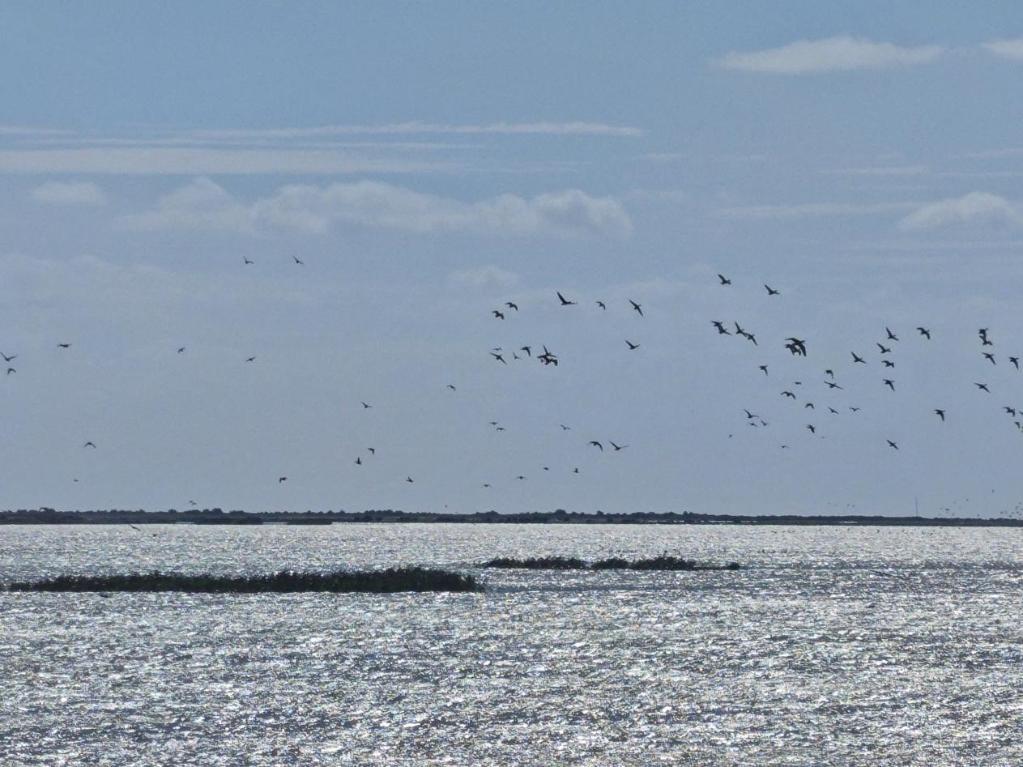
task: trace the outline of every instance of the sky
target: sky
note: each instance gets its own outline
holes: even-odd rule
[[[524,511],[685,511],[717,513],[1016,515],[1023,500],[1023,431],[1005,407],[1023,409],[1023,379],[1008,358],[1023,354],[1023,197],[1023,10],[1013,1],[974,7],[952,2],[598,3],[14,2],[0,12],[0,351],[12,358],[0,383],[0,507],[295,510]],[[758,342],[714,330],[714,320],[751,330]],[[806,358],[785,350],[788,336],[806,340]],[[544,344],[559,357],[557,367],[535,360]]]

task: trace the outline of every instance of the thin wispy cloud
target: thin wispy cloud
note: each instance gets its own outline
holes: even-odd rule
[[[309,127],[289,127],[281,128],[202,130],[193,131],[191,135],[208,138],[266,138],[287,139],[355,135],[422,135],[437,134],[460,135],[534,135],[636,137],[644,135],[645,131],[639,127],[580,121],[558,122],[501,122],[481,124],[435,123],[416,121],[373,125],[332,125]]]
[[[320,175],[382,173],[393,174],[446,171],[453,172],[461,168],[457,163],[440,160],[420,160],[403,157],[382,157],[342,151],[285,149],[270,149],[138,148],[90,147],[84,148],[0,150],[0,173],[51,174],[182,175],[285,174]]]
[[[757,73],[798,75],[840,71],[873,70],[926,63],[937,59],[944,51],[943,47],[935,45],[907,47],[848,36],[837,36],[818,40],[802,40],[776,48],[747,52],[731,52],[714,62],[718,67],[729,70]]]
[[[486,265],[479,267],[454,271],[448,275],[447,280],[448,284],[454,287],[476,290],[497,289],[505,290],[516,286],[520,280],[519,274],[491,265]]]
[[[51,205],[90,206],[97,206],[106,204],[106,196],[102,189],[96,184],[91,182],[60,182],[54,181],[41,184],[30,191],[30,198],[37,202]]]
[[[985,42],[982,47],[990,53],[1003,58],[1020,61],[1023,61],[1023,38],[1016,38]]]
[[[237,200],[222,187],[207,178],[199,178],[161,198],[153,210],[121,218],[119,224],[124,228],[140,230],[172,229],[215,230],[251,233],[261,230],[287,230],[320,235],[336,227],[350,226],[424,234],[463,233],[503,236],[553,235],[560,236],[627,236],[633,227],[623,206],[614,198],[594,197],[576,189],[542,194],[529,198],[506,194],[470,203],[380,182],[333,183],[323,187],[312,185],[289,185],[248,205]]]
[[[1014,228],[1023,226],[1023,213],[1018,205],[998,195],[982,192],[972,192],[960,197],[942,200],[922,205],[899,222],[899,228],[905,231],[918,231],[939,229],[959,225],[968,225],[992,228]]]

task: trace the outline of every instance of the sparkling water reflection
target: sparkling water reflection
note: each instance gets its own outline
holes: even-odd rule
[[[351,525],[324,527],[0,527],[0,580],[60,573],[161,569],[226,572],[426,564],[467,569],[495,555],[651,556],[664,551],[710,562],[738,561],[750,567],[737,572],[669,573],[562,573],[486,571],[487,594],[351,595],[0,594],[0,765],[620,765],[1023,764],[1023,630],[1019,622],[1023,576],[1023,531],[1010,529],[432,525]]]

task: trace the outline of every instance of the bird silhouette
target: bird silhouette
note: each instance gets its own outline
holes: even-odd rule
[[[719,273],[717,275],[722,286],[731,285],[732,281]]]
[[[1019,369],[1019,357],[1011,356],[1010,355],[1009,360],[1014,366],[1018,371]]]
[[[86,448],[96,448],[96,447],[95,443],[91,441],[88,441],[84,443],[83,447]]]
[[[254,263],[255,262],[251,260],[247,257],[243,255],[243,264],[246,265],[250,265]]]
[[[974,385],[979,389],[988,393],[990,393],[990,391],[987,385],[983,383],[979,383],[975,382]]]
[[[634,343],[626,339],[625,341],[629,349],[630,350],[634,350],[639,348],[641,344],[635,343]]]
[[[557,295],[562,306],[566,306],[575,305],[577,302],[566,299],[560,291],[556,291]]]
[[[805,340],[793,337],[786,338],[785,348],[789,350],[794,356],[806,356],[807,352],[805,344]]]
[[[891,329],[886,326],[885,329],[888,340],[897,341],[900,339],[896,336]]]
[[[633,309],[641,316],[643,316],[643,312],[641,306],[636,302],[631,299],[628,299],[630,304],[631,304]]]
[[[796,399],[796,395],[792,392],[787,390],[781,393],[781,396],[787,397],[792,399]]]
[[[361,466],[362,464],[362,462],[361,457],[357,457],[354,462],[356,465]]]
[[[605,302],[601,300],[598,300],[595,302],[597,306],[603,310],[606,310],[606,306]]]
[[[601,450],[603,452],[604,448],[602,444],[598,441],[596,440],[591,440],[588,444],[592,446],[594,446]]]
[[[769,285],[765,284],[763,285],[767,292],[768,296],[775,296],[780,295],[780,291],[772,288]]]
[[[293,262],[297,265],[305,265],[303,264],[305,263],[296,256],[292,255]]]
[[[866,364],[865,359],[859,356],[854,352],[851,352],[852,357],[854,363]]]
[[[72,346],[71,345],[70,343],[58,343],[58,347],[62,349],[68,349]]]
[[[887,386],[894,392],[895,388],[893,380],[889,379],[883,379],[883,383]]]
[[[255,361],[256,357],[254,356],[250,356],[245,359],[246,364],[247,363],[251,363]]]
[[[369,447],[367,448],[368,452],[372,455],[375,455],[376,453],[376,449],[373,447]]]
[[[766,377],[768,374],[768,366],[766,365],[760,365],[759,368],[764,374]]]
[[[931,339],[931,334],[929,329],[922,327],[917,327],[916,329],[919,333],[922,336],[929,340]]]
[[[520,347],[520,351],[522,351],[526,353],[526,355],[531,357],[531,347],[527,345],[525,346]]]
[[[509,301],[510,302],[505,302],[505,307],[509,309],[511,309],[515,311],[519,311],[519,308],[517,304]]]
[[[559,424],[560,428],[564,431],[568,431],[572,429],[568,426],[564,424]]]
[[[490,352],[490,355],[503,364],[507,364],[507,362],[504,358],[501,353]]]
[[[5,353],[0,352],[0,357],[3,357],[4,362],[9,363],[17,358],[18,354],[9,355],[3,354]]]
[[[409,476],[407,476],[405,481],[408,483],[412,483],[415,481]]]
[[[183,346],[177,348],[177,353],[179,354],[184,353],[184,352],[186,349],[187,348]]]
[[[457,391],[456,387],[452,384],[447,384],[446,387],[452,391]]]
[[[887,354],[892,352],[891,347],[886,347],[880,343],[876,343],[879,349],[881,354]]]
[[[982,352],[983,356],[990,362],[993,364],[997,364],[993,353],[987,352]]]
[[[898,446],[894,441],[890,440],[886,440],[888,446],[895,450],[899,450]]]
[[[712,325],[717,329],[719,334],[729,335],[731,334],[724,326],[722,322],[718,321],[712,321]]]
[[[895,367],[895,363],[890,360],[884,359],[883,358],[882,363],[886,368],[893,368]]]
[[[816,429],[814,425],[812,424],[807,424],[806,427],[812,434],[816,434]]]
[[[287,481],[288,477],[286,476],[281,476],[277,480],[279,484],[284,482]]]
[[[15,368],[9,366],[6,370],[6,375],[10,375],[17,372]]]
[[[939,417],[943,423],[946,419],[946,411],[943,409],[934,409],[934,413],[939,416]]]
[[[361,404],[363,409],[368,409],[372,408],[372,405],[364,401],[360,401]]]
[[[612,441],[609,441],[609,443],[613,448],[615,452],[621,451],[629,446],[627,445],[619,445]]]
[[[824,382],[830,389],[835,390],[842,390],[843,387],[834,382],[826,381]]]
[[[492,313],[494,317],[498,319],[503,320],[505,319],[505,315],[501,312],[498,310],[492,310]]]

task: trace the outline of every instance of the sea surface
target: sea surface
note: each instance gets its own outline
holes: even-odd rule
[[[152,570],[234,573],[426,564],[480,573],[488,588],[484,594],[331,595],[44,594],[0,593],[0,765],[225,765],[1023,765],[1023,529],[389,524],[317,527],[109,526],[0,527],[0,582],[58,574]],[[497,555],[649,556],[665,552],[714,563],[740,562],[737,572],[655,573],[479,571],[478,562]]]

